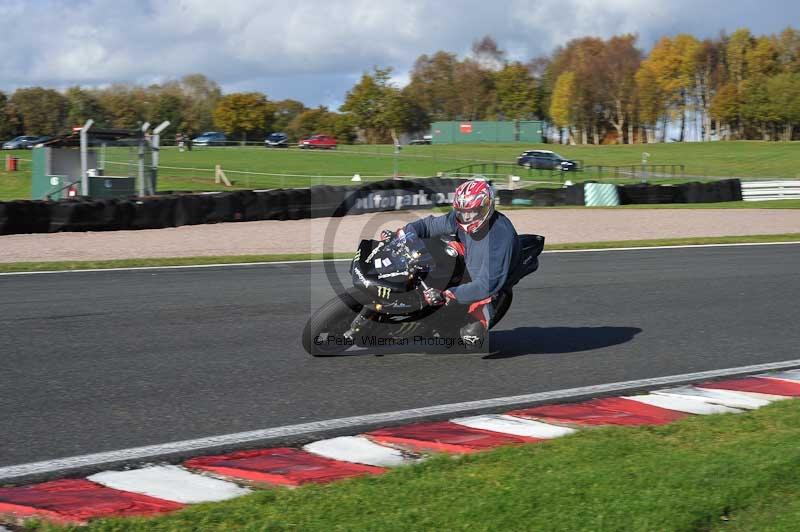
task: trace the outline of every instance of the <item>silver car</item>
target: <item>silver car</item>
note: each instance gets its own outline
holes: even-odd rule
[[[2,149],[7,150],[26,149],[30,149],[38,143],[42,137],[36,136],[19,136],[15,138],[6,142],[2,144]]]

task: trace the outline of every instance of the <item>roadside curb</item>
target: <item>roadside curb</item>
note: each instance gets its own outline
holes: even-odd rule
[[[800,397],[800,370],[783,370],[764,374],[655,389],[641,395],[607,396],[570,403],[550,403],[503,412],[405,424],[311,442],[300,448],[273,448],[194,457],[179,465],[153,464],[138,468],[99,472],[86,478],[53,480],[37,484],[0,488],[0,522],[13,526],[31,517],[58,523],[85,523],[95,518],[162,514],[182,509],[188,504],[226,500],[244,495],[258,489],[328,482],[365,475],[380,475],[391,468],[421,461],[430,453],[468,454],[507,445],[541,442],[564,436],[595,426],[627,426],[660,425],[696,415],[710,415],[754,410],[778,400]]]

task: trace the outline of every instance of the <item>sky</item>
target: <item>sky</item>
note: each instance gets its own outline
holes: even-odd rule
[[[335,109],[363,72],[375,66],[394,67],[396,84],[406,84],[411,66],[419,55],[443,50],[466,55],[473,41],[490,34],[512,59],[525,60],[548,53],[570,39],[590,35],[605,37],[621,33],[637,33],[640,47],[648,50],[659,37],[684,32],[708,38],[746,25],[756,34],[776,33],[791,24],[800,25],[800,0],[427,0],[308,0],[283,2],[272,0],[0,0],[0,91],[35,85],[63,88],[73,85],[102,86],[115,82],[152,83],[200,72],[217,81],[225,92],[254,90],[266,93],[270,99],[297,98],[309,106],[326,105]]]

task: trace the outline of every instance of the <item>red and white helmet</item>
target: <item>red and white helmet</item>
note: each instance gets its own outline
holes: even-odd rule
[[[495,198],[493,189],[489,183],[482,179],[473,179],[462,184],[456,189],[453,203],[453,207],[456,214],[456,220],[461,229],[470,234],[474,234],[480,230],[491,217],[494,211]]]

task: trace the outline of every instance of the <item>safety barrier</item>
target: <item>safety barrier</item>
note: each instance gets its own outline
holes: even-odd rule
[[[129,229],[150,229],[225,222],[264,220],[292,220],[308,218],[332,217],[393,210],[424,209],[451,203],[453,190],[465,179],[426,178],[418,180],[389,180],[368,183],[362,186],[314,186],[304,189],[247,190],[215,193],[185,194],[170,194],[139,198],[90,200],[80,199],[60,201],[22,201],[0,202],[0,234],[37,233],[67,231],[99,231]]]
[[[0,202],[0,234],[35,233],[66,231],[100,231],[130,229],[151,229],[213,223],[261,220],[294,220],[306,218],[334,217],[384,211],[431,208],[452,203],[453,190],[466,179],[428,178],[416,180],[388,180],[368,183],[362,186],[314,186],[304,189],[249,190],[198,194],[169,194],[149,197],[124,199]],[[621,204],[687,203],[737,201],[742,199],[742,184],[736,179],[705,183],[687,183],[679,185],[619,185],[616,189]],[[584,183],[557,188],[498,190],[500,205],[558,206],[563,205],[585,205],[586,199]]]
[[[597,207],[604,206],[616,206],[620,203],[618,191],[616,186],[612,184],[596,183],[587,183],[584,185],[585,205]]]
[[[535,189],[525,188],[521,188],[510,190],[498,190],[497,193],[500,206],[501,205],[555,206],[572,205],[584,205],[584,188],[582,183],[565,187],[557,188],[539,188]]]
[[[737,178],[706,183],[694,182],[675,185],[653,185],[645,184],[619,185],[617,189],[621,204],[658,204],[681,203],[710,203],[717,202],[738,201],[742,200],[742,190],[741,183]]]
[[[741,183],[742,195],[744,201],[758,201],[788,199],[800,199],[800,180],[782,180],[780,181],[754,181]]]

